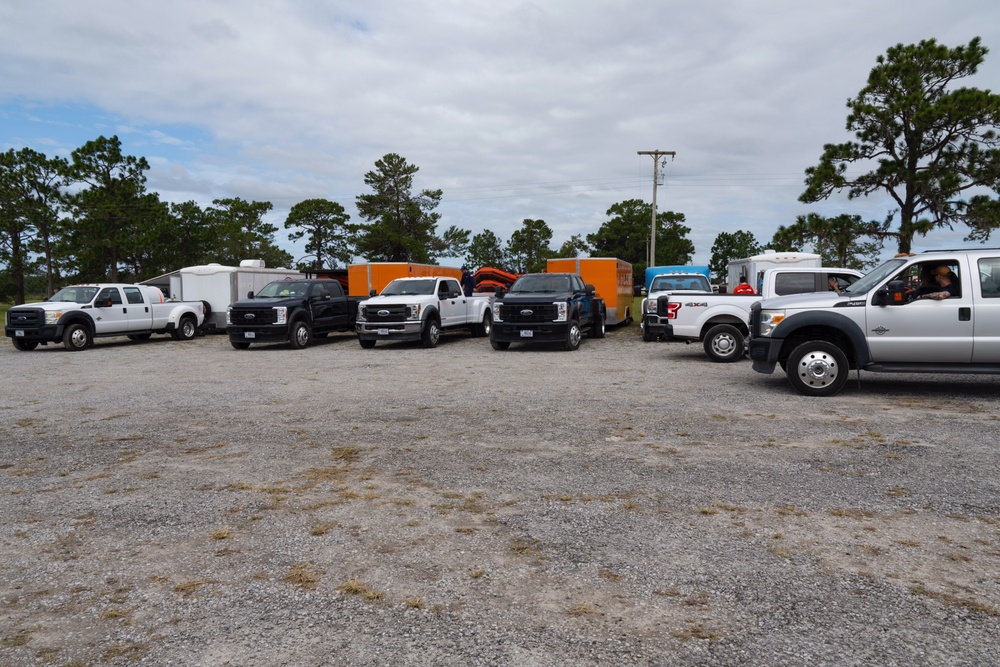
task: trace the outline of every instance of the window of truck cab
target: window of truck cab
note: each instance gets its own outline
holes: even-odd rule
[[[993,257],[991,258],[980,258],[978,261],[978,270],[980,278],[981,291],[983,298],[1000,298],[1000,257]]]

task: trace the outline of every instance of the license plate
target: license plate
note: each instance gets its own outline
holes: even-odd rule
[[[377,330],[377,335],[385,336],[389,335],[389,329],[387,328],[380,328],[378,329]]]
[[[247,339],[251,339],[255,338],[255,332],[254,332],[249,331],[244,333],[245,338]]]
[[[533,336],[533,330],[521,330],[520,332],[520,336],[526,338],[534,337]]]
[[[23,330],[15,330],[15,336],[18,337],[22,337],[25,335],[25,331]]]

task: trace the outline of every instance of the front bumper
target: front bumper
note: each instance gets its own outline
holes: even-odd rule
[[[643,329],[651,335],[658,336],[665,334],[668,326],[665,321],[665,318],[662,318],[656,315],[647,314],[643,316],[642,324]]]
[[[289,339],[289,331],[287,325],[280,325],[264,327],[249,327],[229,325],[225,330],[231,342],[260,343],[268,343],[287,342]]]
[[[521,323],[494,322],[492,326],[491,337],[495,340],[501,342],[562,342],[566,340],[569,322]]]
[[[783,344],[783,339],[778,339],[767,337],[762,338],[751,338],[748,342],[749,356],[752,362],[753,370],[760,373],[769,374],[773,373],[777,364]]]
[[[382,322],[373,323],[369,322],[357,322],[355,328],[360,340],[410,341],[421,339],[423,323],[419,321],[407,321],[390,323]]]
[[[44,325],[40,327],[27,328],[19,327],[15,325],[5,325],[5,336],[12,338],[16,338],[20,340],[39,343],[54,342],[59,342],[62,338],[64,327],[61,325]]]

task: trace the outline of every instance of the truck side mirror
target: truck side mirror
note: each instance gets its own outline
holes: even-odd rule
[[[248,299],[253,299],[254,297],[254,292],[255,291],[252,290],[248,291],[247,296]]]
[[[495,297],[498,298],[502,298],[504,295],[504,288],[501,286],[499,286],[495,288]]]
[[[375,289],[371,289],[369,292],[369,297],[373,297],[377,296],[377,292]]]
[[[585,291],[587,296],[592,297],[595,295],[596,291],[595,286],[591,284],[587,284],[585,287]]]
[[[886,287],[877,291],[873,300],[874,305],[886,306],[893,305],[902,305],[907,303],[907,298],[904,281],[894,280],[888,283]]]

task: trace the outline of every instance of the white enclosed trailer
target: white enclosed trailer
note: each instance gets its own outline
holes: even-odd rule
[[[748,282],[754,289],[755,293],[760,294],[760,285],[764,270],[775,268],[816,268],[822,266],[822,256],[814,253],[798,252],[777,252],[772,249],[765,249],[762,254],[732,261],[728,263],[727,287],[728,293],[733,293],[741,278],[745,276]]]
[[[201,301],[206,305],[204,329],[224,331],[226,327],[226,309],[231,303],[247,297],[248,292],[258,292],[264,285],[276,280],[305,278],[304,273],[284,268],[265,268],[263,260],[242,260],[239,267],[229,266],[214,263],[188,267],[145,281],[144,284],[154,285],[166,290],[169,297],[187,301]]]

